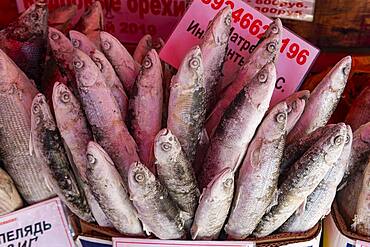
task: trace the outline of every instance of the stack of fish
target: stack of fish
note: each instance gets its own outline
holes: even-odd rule
[[[67,37],[62,26],[47,27],[47,5],[39,0],[14,23],[0,33],[0,153],[6,170],[14,180],[15,185],[26,203],[38,202],[57,194],[69,209],[83,220],[114,228],[126,236],[143,236],[152,234],[161,239],[218,239],[222,230],[231,239],[244,239],[250,236],[263,237],[275,232],[302,232],[311,228],[329,212],[338,188],[346,188],[338,195],[350,206],[347,213],[355,220],[355,229],[363,234],[369,234],[368,189],[369,181],[370,123],[355,123],[361,125],[353,134],[351,127],[343,123],[326,125],[340,99],[351,70],[351,57],[345,57],[330,71],[313,92],[299,91],[271,108],[270,103],[276,80],[276,62],[280,50],[282,26],[278,19],[272,23],[232,83],[218,95],[231,27],[231,9],[227,6],[218,13],[210,24],[199,46],[193,47],[184,58],[177,72],[159,59],[158,52],[164,41],[156,42],[148,35],[143,38],[132,57],[122,44],[109,33],[102,31],[103,23],[101,6],[98,1],[90,7],[77,26],[80,31],[72,30]],[[0,196],[6,203],[0,202],[0,214],[20,208],[22,201],[6,175],[3,183],[0,179]],[[23,67],[25,60],[15,55],[19,52],[14,46],[5,46],[17,42],[17,47],[41,46],[32,53],[22,49],[29,56],[56,62],[57,68],[51,69],[42,63],[32,64],[39,68]],[[42,75],[53,73],[53,87],[51,100],[38,92],[32,80],[40,80],[40,70],[42,80],[52,80]],[[32,27],[37,25],[40,30],[34,33]]]

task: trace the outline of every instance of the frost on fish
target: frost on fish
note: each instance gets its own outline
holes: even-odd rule
[[[286,102],[281,102],[272,109],[262,122],[254,138],[249,145],[244,161],[240,168],[236,186],[235,198],[228,221],[225,227],[225,230],[229,238],[242,240],[251,234],[263,216],[276,201],[277,193],[277,184],[280,170],[280,164],[285,141],[286,127],[287,129],[288,107]]]
[[[274,63],[269,63],[253,78],[237,96],[229,107],[211,139],[198,180],[200,183],[200,188],[204,188],[213,178],[217,174],[227,167],[235,171],[241,163],[249,143],[268,108],[273,92],[276,79],[276,69]]]
[[[136,162],[131,165],[129,172],[128,185],[129,183],[129,191],[134,205],[138,212],[138,217],[142,222],[145,230],[148,234],[152,233],[157,237],[161,239],[181,239],[185,237],[184,220],[182,217],[182,213],[170,196],[167,190],[150,171],[147,167],[139,162]]]

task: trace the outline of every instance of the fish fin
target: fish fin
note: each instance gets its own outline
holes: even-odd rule
[[[266,212],[264,213],[268,213],[272,208],[274,206],[278,204],[278,197],[279,193],[278,190],[275,190],[275,191],[272,196],[272,200],[270,204],[266,209]]]
[[[295,212],[296,215],[298,216],[302,215],[305,211],[306,201],[307,203],[307,197],[304,201]]]
[[[197,237],[199,233],[199,229],[197,225],[195,224],[193,224],[190,231],[191,232],[191,236],[194,241]]]

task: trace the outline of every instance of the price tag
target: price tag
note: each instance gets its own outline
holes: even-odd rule
[[[188,241],[166,240],[143,239],[121,238],[113,238],[113,247],[159,247],[163,246],[170,247],[195,247],[193,246],[202,247],[256,247],[255,243],[251,242],[241,241]]]
[[[68,228],[67,221],[59,198],[55,198],[28,207],[0,217],[0,246],[6,246],[10,247],[13,246],[42,247],[74,247],[74,244]]]
[[[247,3],[252,6],[259,11],[267,16],[298,20],[304,21],[308,21],[312,22],[313,20],[314,14],[315,0],[243,0]]]
[[[201,0],[194,1],[166,43],[160,54],[161,58],[168,63],[177,68],[185,55],[189,50],[193,46],[200,43],[200,39],[204,33],[209,22],[222,8],[229,4],[233,11],[232,18],[233,16],[232,27],[234,28],[230,38],[227,54],[227,60],[224,65],[224,76],[222,84],[224,88],[233,80],[239,67],[243,65],[248,57],[255,47],[259,39],[268,27],[271,20],[240,0]],[[272,101],[272,105],[292,94],[300,85],[310,67],[319,53],[319,50],[285,28],[282,37],[282,45],[277,65],[278,76]]]
[[[123,42],[132,43],[136,43],[146,34],[150,34],[156,37],[162,37],[165,41],[173,30],[185,12],[187,4],[191,2],[190,0],[111,0],[107,1],[100,0],[101,3],[104,10],[106,32],[107,31],[111,33]],[[78,14],[81,15],[87,7],[91,4],[92,0],[47,0],[50,9],[51,9],[73,3],[78,6]],[[21,12],[33,4],[35,0],[17,0],[18,11]]]
[[[354,246],[359,247],[370,247],[370,242],[366,242],[357,240],[356,243],[356,245]]]

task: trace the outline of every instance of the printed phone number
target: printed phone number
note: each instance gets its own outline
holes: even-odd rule
[[[218,10],[225,4],[231,7],[232,11],[232,16],[234,23],[238,23],[241,28],[248,31],[251,35],[255,36],[260,39],[267,29],[268,29],[269,25],[263,25],[262,20],[256,18],[250,13],[246,11],[242,8],[235,10],[235,5],[233,1],[227,0],[200,0],[205,4],[210,5],[214,10]],[[309,50],[300,48],[299,44],[293,42],[288,38],[282,40],[282,44],[280,52],[285,54],[288,59],[294,60],[300,65],[304,65],[307,61],[310,54]]]

